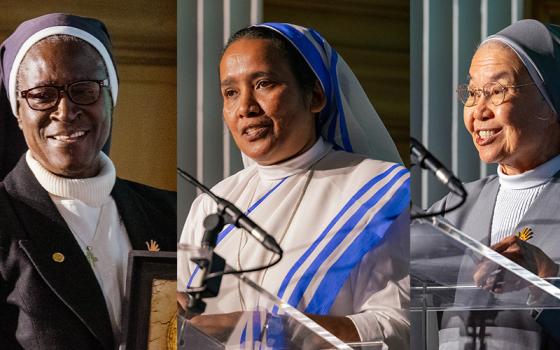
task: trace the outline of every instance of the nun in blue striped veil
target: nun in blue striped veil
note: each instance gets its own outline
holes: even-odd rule
[[[222,54],[220,65],[220,86],[224,102],[223,118],[245,159],[245,169],[227,178],[213,188],[216,193],[234,203],[273,236],[284,250],[284,258],[274,267],[246,276],[308,315],[328,330],[344,340],[379,340],[402,350],[408,347],[409,322],[406,310],[409,300],[408,263],[408,240],[409,172],[401,163],[394,144],[354,74],[333,48],[315,30],[285,23],[265,23],[240,30],[230,38]],[[235,269],[244,269],[267,264],[275,257],[245,232],[232,226],[227,226],[219,235],[216,251]],[[259,297],[252,292],[224,280],[218,303],[209,302],[207,314],[194,318],[192,322],[201,326],[232,312],[259,309]],[[199,245],[203,233],[202,220],[217,209],[208,196],[198,196],[193,204],[181,237],[181,243]],[[196,268],[180,260],[178,273],[179,289],[183,290],[190,285],[199,272]]]

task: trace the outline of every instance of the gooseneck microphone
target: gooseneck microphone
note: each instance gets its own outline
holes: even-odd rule
[[[410,147],[411,155],[419,166],[430,171],[435,174],[436,177],[454,193],[463,198],[467,195],[466,191],[463,186],[460,180],[449,170],[434,156],[418,141],[416,139],[411,137],[410,140]]]
[[[266,248],[280,256],[282,256],[283,252],[281,248],[272,236],[259,226],[232,203],[218,196],[205,186],[189,174],[178,167],[177,169],[178,174],[212,198],[216,203],[218,207],[218,211],[225,216],[227,222],[232,224],[247,231]]]

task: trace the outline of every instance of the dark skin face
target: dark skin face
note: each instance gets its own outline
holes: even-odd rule
[[[32,156],[47,170],[59,176],[71,178],[86,178],[96,176],[99,171],[99,154],[109,135],[112,111],[112,101],[108,88],[102,88],[100,98],[91,105],[79,105],[72,102],[64,91],[57,105],[46,111],[37,111],[30,108],[25,99],[18,97],[18,124],[23,133]],[[94,49],[84,42],[64,41],[40,41],[29,50],[21,64],[18,75],[19,91],[43,85],[53,85],[60,86],[80,80],[102,80],[108,78],[102,59]]]
[[[315,133],[315,114],[321,111],[326,101],[318,81],[311,93],[304,93],[297,81],[286,58],[266,39],[240,39],[229,46],[221,59],[220,68],[221,91],[224,103],[223,110],[223,118],[240,150],[261,165],[269,165],[278,163],[303,153],[313,145],[317,137]]]
[[[317,138],[315,131],[315,114],[321,111],[326,103],[326,98],[318,81],[310,93],[305,93],[297,82],[286,58],[273,47],[268,39],[240,39],[230,45],[224,54],[220,63],[221,90],[224,101],[223,114],[224,120],[240,150],[261,165],[275,164],[297,156],[312,147]],[[188,315],[191,324],[218,338],[229,335],[241,317],[241,311],[232,313],[209,315]],[[330,316],[308,315],[335,335],[346,341],[359,341],[359,335],[350,318],[338,316]],[[187,295],[178,292],[178,301],[182,308],[186,310],[188,299]],[[320,344],[313,344],[319,349]]]

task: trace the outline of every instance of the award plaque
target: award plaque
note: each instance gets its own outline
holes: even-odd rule
[[[177,307],[176,296],[177,284],[176,280],[177,260],[175,252],[157,252],[132,250],[129,256],[127,278],[126,293],[122,316],[123,342],[126,349],[173,350],[177,348],[176,339],[177,326],[176,319]]]

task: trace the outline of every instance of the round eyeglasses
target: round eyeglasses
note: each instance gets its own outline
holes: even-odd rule
[[[55,86],[51,85],[45,86],[40,86],[25,90],[20,92],[20,97],[26,99],[27,103],[32,110],[43,111],[53,108],[59,103],[61,96],[61,92],[64,91],[72,102],[79,105],[89,105],[95,103],[100,97],[101,87],[109,87],[108,79],[103,80],[86,80],[73,82],[62,86]]]
[[[477,104],[479,99],[483,94],[485,98],[489,98],[493,105],[497,106],[504,102],[507,90],[511,88],[518,88],[535,84],[531,83],[516,85],[503,85],[498,82],[488,82],[480,89],[475,89],[469,88],[468,84],[462,84],[458,86],[457,91],[459,97],[462,103],[467,107],[471,107]]]

